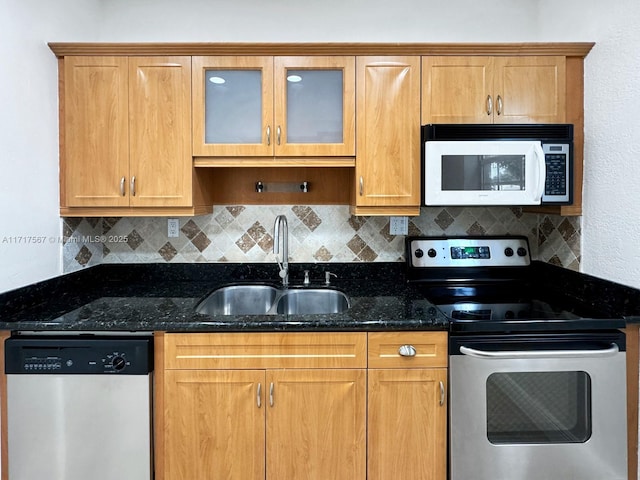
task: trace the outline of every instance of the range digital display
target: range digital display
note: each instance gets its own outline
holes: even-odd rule
[[[465,246],[463,247],[451,247],[451,258],[455,260],[474,259],[491,259],[490,248],[487,246]]]

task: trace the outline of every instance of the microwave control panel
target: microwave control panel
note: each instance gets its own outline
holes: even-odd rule
[[[571,181],[570,177],[571,173],[570,152],[568,144],[543,144],[543,150],[545,154],[546,171],[545,186],[542,198],[542,203],[569,203],[572,201],[569,186]]]

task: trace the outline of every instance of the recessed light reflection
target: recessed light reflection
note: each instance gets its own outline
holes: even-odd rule
[[[294,83],[297,83],[302,81],[302,77],[300,75],[292,74],[287,76],[287,81]]]
[[[217,76],[213,76],[209,78],[209,81],[212,83],[219,85],[226,83],[226,81],[224,78]]]

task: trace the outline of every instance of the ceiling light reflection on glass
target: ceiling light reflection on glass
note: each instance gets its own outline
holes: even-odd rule
[[[299,75],[295,74],[291,74],[287,76],[287,81],[291,82],[292,83],[297,83],[302,81],[302,77]]]
[[[217,85],[221,85],[225,83],[226,83],[226,81],[223,77],[217,76],[211,76],[209,79],[210,82]]]

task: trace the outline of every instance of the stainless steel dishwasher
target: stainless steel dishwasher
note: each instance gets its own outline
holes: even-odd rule
[[[8,470],[10,480],[150,480],[152,476],[152,409],[151,405],[152,341],[151,337],[45,336],[14,336],[5,341],[5,368],[7,376],[8,442]]]

